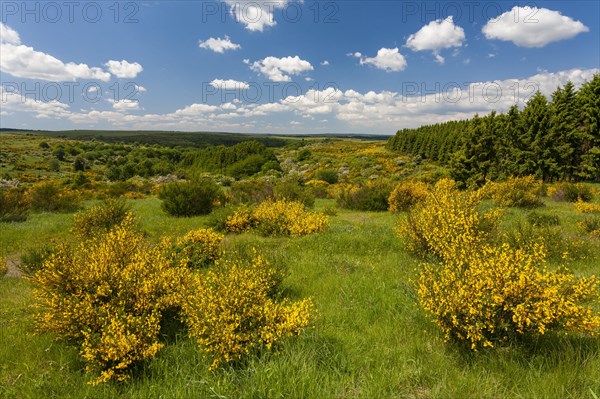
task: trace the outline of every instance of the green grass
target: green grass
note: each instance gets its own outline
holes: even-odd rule
[[[0,398],[371,398],[592,398],[600,394],[600,340],[547,336],[528,344],[470,354],[444,342],[438,331],[420,309],[411,281],[415,278],[418,262],[403,251],[401,242],[393,232],[397,217],[386,213],[370,213],[339,210],[328,232],[299,238],[265,238],[250,234],[227,237],[227,249],[243,251],[253,246],[266,253],[272,260],[287,267],[284,291],[291,298],[313,297],[319,316],[313,327],[297,339],[286,342],[279,351],[249,358],[245,364],[208,372],[209,362],[184,335],[168,342],[157,358],[143,366],[131,381],[93,387],[85,383],[92,378],[85,373],[76,348],[63,342],[57,342],[51,334],[35,335],[31,314],[31,285],[26,279],[0,277]],[[71,218],[69,214],[34,214],[25,223],[1,224],[0,237],[5,253],[13,253],[34,239],[43,241],[55,236],[68,238]],[[206,217],[176,219],[165,215],[156,199],[130,200],[131,209],[140,217],[142,228],[153,238],[168,234],[177,235],[204,225]],[[560,214],[563,228],[577,232],[572,220],[578,217],[570,204],[550,202],[538,211]],[[598,259],[594,258],[574,264],[580,273],[600,274]],[[509,226],[528,211],[508,209],[505,225]],[[332,200],[317,200],[316,210],[333,205]]]

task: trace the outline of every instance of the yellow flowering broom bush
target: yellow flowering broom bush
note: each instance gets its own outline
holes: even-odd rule
[[[270,349],[282,339],[299,334],[313,318],[313,306],[310,298],[293,303],[286,299],[279,301],[272,298],[270,294],[278,283],[277,270],[273,268],[260,256],[255,254],[251,262],[236,260],[222,262],[203,274],[196,273],[192,292],[187,294],[182,307],[182,318],[187,325],[190,336],[197,340],[198,344],[213,357],[211,368],[215,368],[223,364],[233,362],[254,351],[263,348]]]
[[[166,241],[156,246],[146,244],[142,234],[135,231],[133,218],[128,214],[123,222],[104,235],[100,235],[82,242],[76,247],[59,246],[33,278],[35,284],[36,312],[35,317],[39,330],[57,333],[59,337],[80,344],[80,354],[87,364],[87,370],[99,373],[93,384],[114,380],[123,380],[129,377],[131,367],[135,364],[155,356],[163,345],[159,340],[160,325],[163,313],[167,310],[178,306],[174,293],[179,289],[187,272],[186,267],[174,267],[166,252],[168,245]]]
[[[125,202],[119,199],[108,199],[99,204],[87,210],[78,212],[74,215],[72,232],[80,239],[90,238],[95,235],[107,233],[112,228],[120,223],[127,217],[132,217]]]
[[[174,254],[179,259],[181,263],[193,268],[199,268],[209,266],[215,263],[223,255],[222,244],[224,237],[222,234],[217,233],[210,229],[198,229],[189,232],[177,240],[176,244],[173,250]]]
[[[585,213],[600,213],[600,204],[594,203],[585,202],[580,199],[579,198],[575,204],[574,203],[575,208],[578,212]]]
[[[420,257],[431,255],[444,259],[463,256],[462,251],[485,242],[495,231],[500,221],[501,211],[496,209],[484,213],[477,209],[484,193],[480,191],[460,192],[457,188],[455,182],[449,179],[442,179],[436,183],[426,198],[413,208],[406,219],[399,224],[397,232],[400,236],[405,238],[405,246],[408,251]]]
[[[389,212],[400,212],[409,210],[413,206],[427,197],[429,188],[426,183],[418,181],[403,181],[395,186],[388,199],[389,207]]]
[[[532,250],[513,249],[507,244],[497,246],[485,245],[467,252],[464,257],[446,259],[439,265],[423,265],[417,284],[418,295],[423,308],[428,311],[448,340],[452,340],[467,344],[474,350],[503,343],[520,336],[542,335],[549,331],[596,334],[600,331],[600,313],[593,308],[599,305],[598,282],[594,276],[577,278],[565,269],[550,272],[545,265],[545,253],[542,246],[537,246]]]
[[[543,190],[542,182],[536,179],[532,176],[525,176],[523,177],[509,177],[506,181],[500,182],[488,182],[483,190],[488,191],[487,193],[498,206],[509,207],[534,207],[544,205],[540,197]]]
[[[400,233],[408,236],[408,243],[425,253],[432,253],[439,259],[439,263],[423,264],[416,285],[421,305],[432,317],[444,334],[446,339],[468,344],[473,350],[498,344],[519,336],[541,335],[549,331],[558,331],[594,334],[600,332],[600,313],[596,310],[599,305],[597,278],[576,278],[565,269],[550,272],[545,265],[546,253],[542,245],[532,244],[526,248],[514,249],[507,243],[498,246],[490,245],[490,234],[498,223],[500,215],[496,209],[484,214],[477,210],[484,192],[459,192],[451,180],[441,180],[435,186],[428,197],[411,212],[411,219],[400,226]]]
[[[280,200],[274,201],[268,200],[263,202],[250,211],[246,209],[238,210],[234,215],[229,217],[226,223],[228,231],[233,232],[241,232],[253,229],[264,235],[286,235],[299,236],[324,231],[328,228],[329,222],[329,218],[325,215],[320,213],[307,211],[302,203],[292,201]]]
[[[4,276],[7,272],[8,270],[8,266],[7,259],[1,256],[0,257],[0,277]]]

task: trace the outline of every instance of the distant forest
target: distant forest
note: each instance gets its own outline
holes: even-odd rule
[[[591,81],[585,82],[577,91],[571,81],[555,90],[550,101],[538,91],[521,111],[515,105],[505,114],[491,113],[484,116],[475,115],[472,119],[424,126],[414,129],[403,129],[390,138],[387,145],[389,149],[436,161],[448,167],[453,178],[465,185],[481,185],[487,180],[501,180],[510,176],[533,175],[547,182],[556,181],[600,181],[600,75],[594,75]]]

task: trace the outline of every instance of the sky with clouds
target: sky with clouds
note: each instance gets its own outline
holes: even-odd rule
[[[493,110],[506,111],[513,103],[521,106],[538,90],[547,95],[571,79],[578,86],[600,71],[600,1],[487,2],[431,1],[356,1],[227,0],[221,1],[146,1],[97,2],[0,1],[0,127],[43,129],[98,129],[212,131],[291,134],[346,133],[392,134],[398,129],[463,118]]]

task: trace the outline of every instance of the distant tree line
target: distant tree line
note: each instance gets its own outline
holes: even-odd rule
[[[560,180],[573,181],[600,181],[600,75],[595,75],[590,81],[586,82],[577,91],[571,81],[555,90],[550,101],[538,91],[521,111],[515,105],[505,114],[491,113],[484,116],[475,115],[471,120],[454,121],[398,131],[388,142],[388,148],[395,151],[416,155],[448,165],[452,178],[466,185],[481,185],[487,180],[499,180],[512,176],[533,175],[547,182]]]

